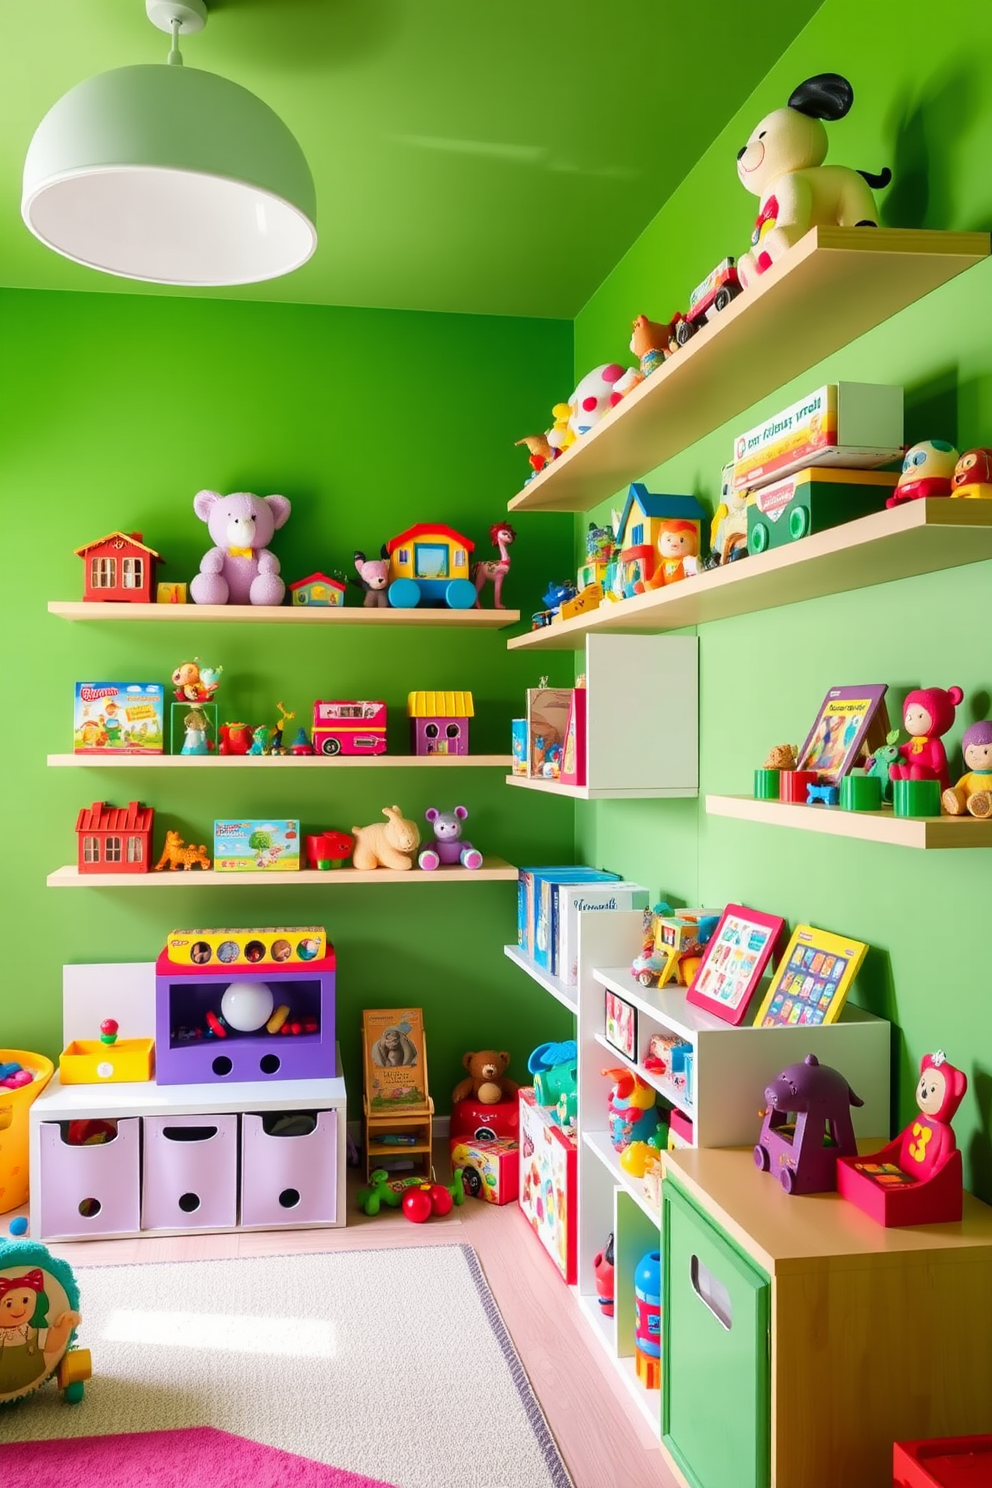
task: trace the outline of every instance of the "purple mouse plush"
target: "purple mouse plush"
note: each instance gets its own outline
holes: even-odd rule
[[[291,504],[283,495],[258,496],[243,491],[225,496],[215,491],[202,490],[194,498],[194,511],[206,523],[215,545],[202,558],[199,572],[190,584],[193,603],[221,605],[225,604],[280,605],[285,593],[285,584],[281,578],[279,561],[267,546],[277,528],[282,527],[290,516]]]
[[[469,815],[466,807],[459,805],[450,812],[441,812],[431,806],[425,813],[425,819],[433,825],[434,843],[420,852],[418,862],[420,868],[427,871],[436,869],[441,865],[460,865],[468,869],[477,869],[482,866],[483,855],[468,842],[461,840],[461,823]]]

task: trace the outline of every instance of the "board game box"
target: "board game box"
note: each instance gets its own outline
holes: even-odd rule
[[[84,682],[75,684],[73,739],[73,753],[86,755],[113,754],[163,754],[164,690],[162,684],[146,682]]]
[[[299,869],[300,824],[299,819],[254,819],[214,820],[214,866],[217,873],[272,871],[294,871]]]

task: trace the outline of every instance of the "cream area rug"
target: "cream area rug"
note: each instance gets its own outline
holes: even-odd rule
[[[406,1488],[571,1488],[571,1481],[471,1246],[453,1245],[175,1263],[79,1268],[82,1322],[78,1342],[93,1352],[93,1375],[80,1406],[66,1406],[51,1385],[0,1415],[0,1443],[208,1426]]]

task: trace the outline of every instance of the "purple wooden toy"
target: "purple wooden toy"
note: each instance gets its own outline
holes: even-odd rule
[[[420,868],[428,871],[436,869],[441,865],[459,864],[468,869],[477,869],[482,866],[483,856],[471,843],[461,839],[461,823],[469,815],[466,807],[459,805],[451,812],[441,812],[432,807],[425,812],[425,819],[433,825],[434,843],[420,852],[418,862]]]
[[[850,1107],[864,1105],[838,1070],[820,1064],[816,1056],[809,1053],[803,1062],[787,1066],[765,1090],[766,1109],[759,1143],[754,1148],[754,1164],[763,1171],[773,1171],[788,1194],[802,1194],[828,1191],[836,1189],[836,1157],[855,1155],[857,1151]]]

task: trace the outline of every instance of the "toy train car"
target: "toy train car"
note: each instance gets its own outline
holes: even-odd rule
[[[747,550],[752,555],[783,546],[809,535],[884,509],[886,499],[897,483],[898,474],[871,470],[850,470],[823,467],[805,469],[749,493],[747,512]]]
[[[389,605],[400,608],[437,607],[468,609],[475,606],[477,596],[475,587],[470,578],[470,557],[475,545],[460,533],[442,524],[416,524],[385,544],[389,560]]]
[[[385,702],[358,700],[315,701],[314,708],[312,743],[314,754],[328,756],[381,755],[387,752],[386,728],[387,710]]]

